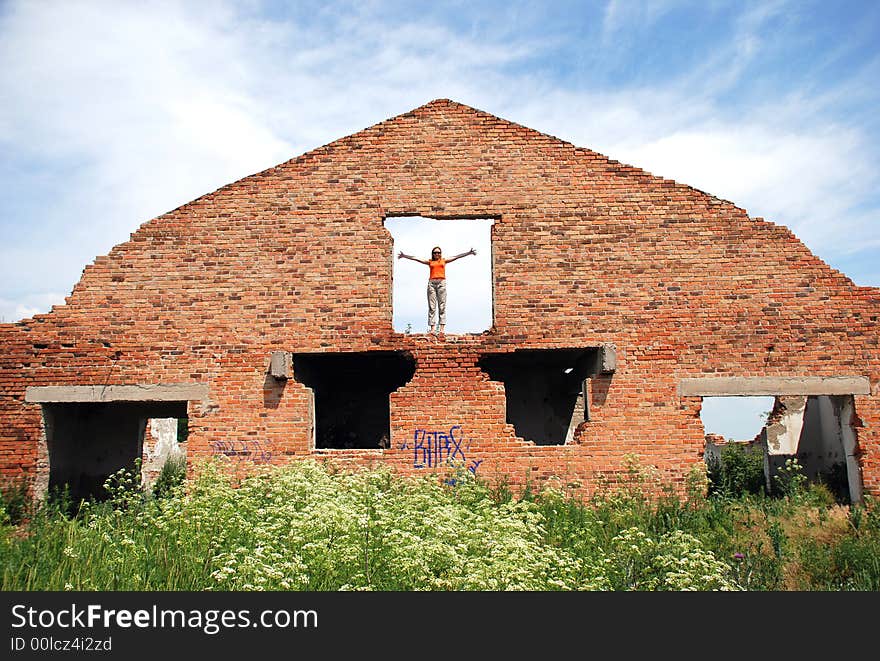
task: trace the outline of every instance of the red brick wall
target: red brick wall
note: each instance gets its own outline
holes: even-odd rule
[[[698,376],[867,375],[874,394],[855,397],[866,492],[880,493],[877,318],[880,290],[858,287],[815,257],[787,229],[751,217],[733,204],[456,103],[440,100],[227,186],[144,224],[129,240],[88,266],[65,305],[21,323],[0,325],[0,473],[33,475],[42,422],[38,405],[22,403],[26,386],[199,382],[210,386],[210,402],[190,403],[189,457],[209,456],[232,442],[259,448],[256,458],[277,461],[315,455],[362,463],[382,461],[413,472],[413,430],[447,430],[457,424],[468,443],[466,455],[481,475],[508,475],[514,483],[557,476],[590,489],[598,473],[619,471],[627,454],[638,454],[667,480],[680,485],[703,451],[698,399],[680,399],[675,391],[680,378]],[[433,340],[393,333],[391,304],[392,242],[383,218],[416,214],[432,217],[493,217],[494,328],[484,334]],[[385,451],[313,451],[308,390],[293,379],[282,385],[267,377],[270,352],[410,350],[418,363],[413,380],[391,396],[392,448]],[[503,385],[491,381],[475,364],[481,353],[537,348],[594,346],[615,343],[619,353],[617,373],[594,386],[593,419],[580,428],[572,445],[539,448],[518,438],[505,422]]]

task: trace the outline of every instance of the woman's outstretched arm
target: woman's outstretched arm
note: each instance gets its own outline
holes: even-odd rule
[[[398,259],[404,258],[412,260],[427,265],[430,263],[426,260],[421,259],[405,254],[401,251],[398,256]]]
[[[448,258],[446,261],[447,264],[453,261],[466,256],[471,255],[476,255],[476,252],[473,248],[468,251],[452,257]]]

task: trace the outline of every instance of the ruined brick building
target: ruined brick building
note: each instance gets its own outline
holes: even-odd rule
[[[859,286],[818,259],[787,229],[748,215],[734,204],[455,102],[438,100],[210,193],[142,225],[128,240],[87,267],[65,304],[19,323],[0,325],[0,471],[7,480],[23,474],[40,494],[49,486],[70,484],[75,495],[88,495],[110,472],[140,456],[149,418],[188,418],[188,460],[219,454],[244,463],[331,456],[348,463],[387,463],[404,472],[444,470],[450,459],[485,477],[506,475],[514,485],[556,476],[589,492],[600,475],[614,475],[632,453],[677,486],[704,457],[701,397],[713,395],[775,395],[845,461],[851,492],[880,493],[880,353],[877,334],[880,290]],[[418,216],[442,219],[492,218],[493,325],[487,332],[431,338],[392,330],[392,238],[382,222],[388,217]],[[781,451],[799,452],[797,437]]]

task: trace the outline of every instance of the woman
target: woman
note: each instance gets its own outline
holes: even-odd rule
[[[431,260],[420,259],[400,252],[397,259],[406,258],[429,266],[429,278],[427,290],[428,304],[428,333],[444,333],[446,318],[446,286],[445,265],[468,255],[476,255],[476,251],[472,249],[448,259],[442,259],[442,252],[440,246],[435,246],[432,250]],[[439,306],[439,315],[437,327],[434,323],[435,312]]]

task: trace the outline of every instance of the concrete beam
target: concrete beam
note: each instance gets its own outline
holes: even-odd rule
[[[286,380],[290,378],[292,370],[292,357],[289,352],[281,351],[273,351],[271,355],[270,366],[270,375],[274,378],[280,380]]]
[[[611,344],[604,344],[599,348],[598,373],[607,374],[615,372],[617,367],[617,354],[616,347]]]
[[[863,376],[819,377],[797,376],[799,377],[720,377],[684,378],[679,381],[678,392],[679,396],[766,396],[799,395],[811,396],[816,395],[871,395],[870,380]]]
[[[79,403],[123,401],[128,402],[162,402],[171,401],[208,400],[209,385],[190,383],[172,384],[124,385],[45,386],[27,387],[25,401],[31,403]]]

